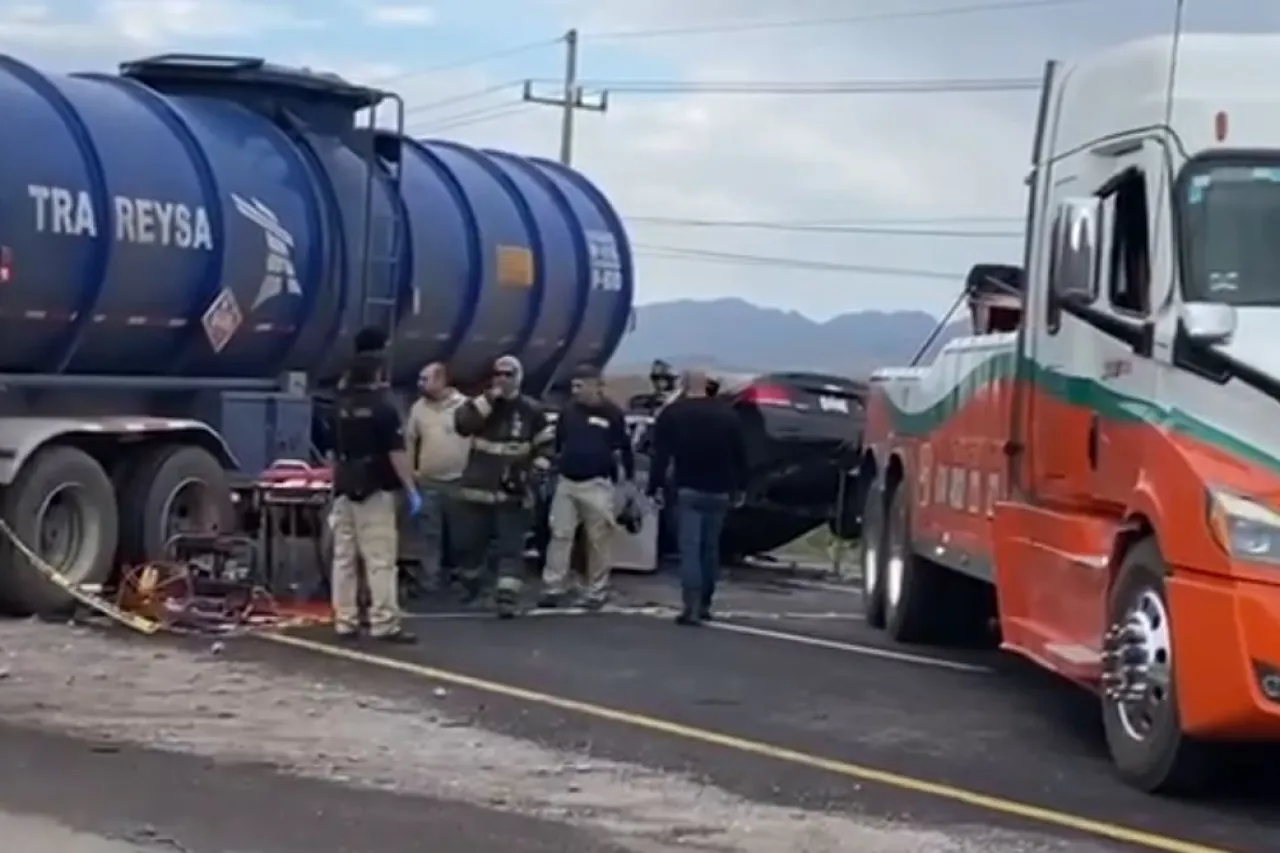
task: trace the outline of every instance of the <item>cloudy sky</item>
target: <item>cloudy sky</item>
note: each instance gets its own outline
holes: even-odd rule
[[[572,25],[582,31],[581,76],[587,86],[612,90],[607,113],[579,113],[574,163],[604,188],[624,216],[637,247],[640,302],[733,296],[822,318],[858,308],[921,308],[939,314],[952,302],[966,267],[977,261],[1016,261],[1021,255],[1020,219],[1035,105],[1034,91],[881,94],[830,90],[884,82],[985,80],[1010,86],[1037,79],[1047,58],[1070,58],[1123,39],[1171,30],[1174,0],[675,0],[404,0],[0,0],[0,43],[19,58],[57,69],[106,68],[123,59],[170,50],[249,53],[324,68],[401,91],[409,105],[408,124],[413,133],[555,157],[560,115],[552,108],[520,104],[519,80],[533,77],[548,95],[563,66],[563,49],[553,39]],[[1280,30],[1280,3],[1237,0],[1187,0],[1187,30]],[[735,94],[698,92],[719,81],[810,89],[803,93]]]

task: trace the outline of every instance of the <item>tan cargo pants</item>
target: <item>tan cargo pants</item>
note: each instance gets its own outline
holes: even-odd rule
[[[559,595],[568,592],[572,550],[578,526],[583,526],[586,542],[586,598],[600,600],[607,594],[611,571],[611,540],[615,526],[614,487],[611,481],[601,478],[578,482],[562,478],[557,483],[550,508],[549,521],[551,536],[542,580],[544,594]]]
[[[370,602],[368,617],[370,633],[375,636],[392,635],[400,629],[397,578],[397,522],[395,493],[381,490],[360,503],[341,496],[334,500],[328,519],[333,535],[332,600],[336,630],[340,633],[353,633],[359,628],[358,595],[360,562],[363,561]]]

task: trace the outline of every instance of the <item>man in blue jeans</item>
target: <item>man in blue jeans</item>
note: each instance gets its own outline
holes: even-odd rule
[[[686,373],[684,394],[661,411],[655,424],[652,465],[647,491],[651,498],[660,499],[667,481],[669,467],[675,492],[683,608],[676,620],[679,625],[697,625],[711,618],[711,606],[719,573],[721,532],[729,509],[741,503],[747,476],[746,448],[741,424],[729,401],[709,396],[707,375],[697,370]]]

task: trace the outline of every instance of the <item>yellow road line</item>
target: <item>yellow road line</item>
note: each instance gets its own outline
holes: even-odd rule
[[[258,636],[272,642],[460,687],[564,710],[633,727],[823,771],[862,782],[882,785],[911,793],[930,796],[1037,823],[1048,825],[1165,853],[1239,853],[1094,819],[1066,812],[804,752],[633,712],[568,698],[425,665],[384,657],[356,649],[278,633],[265,633]]]

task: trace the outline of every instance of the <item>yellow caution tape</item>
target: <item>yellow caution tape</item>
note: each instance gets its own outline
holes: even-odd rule
[[[50,565],[24,543],[4,520],[0,518],[0,533],[39,571],[50,581],[85,606],[133,630],[146,635],[156,634],[162,626],[159,622],[125,611],[99,595],[93,594],[72,583],[56,569]]]

